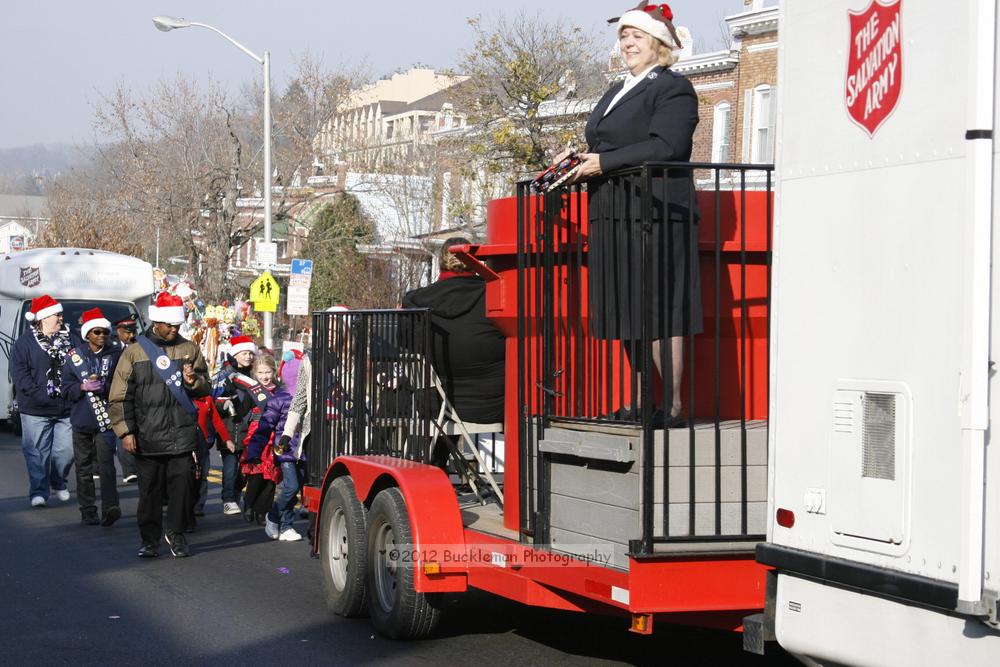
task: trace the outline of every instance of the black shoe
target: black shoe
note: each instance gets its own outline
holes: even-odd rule
[[[267,513],[266,512],[262,513],[255,514],[255,521],[258,526],[265,526],[267,521]]]
[[[254,523],[256,520],[256,512],[252,509],[245,509],[242,514],[244,519],[249,523]]]
[[[158,546],[154,544],[143,544],[138,553],[138,557],[143,558],[154,558],[159,557]]]
[[[177,558],[189,557],[190,551],[184,535],[180,533],[167,532],[165,535],[165,540],[167,543],[173,556]]]
[[[688,426],[687,420],[679,414],[674,416],[666,417],[664,410],[655,410],[651,418],[651,427],[658,429],[671,429],[684,428]]]
[[[98,525],[101,523],[96,510],[89,510],[82,512],[81,520],[83,524],[88,525]]]
[[[622,407],[615,411],[610,413],[600,415],[599,419],[608,421],[619,422],[633,422],[637,420],[638,416],[634,414],[632,408],[626,407]]]
[[[101,525],[108,527],[114,524],[121,516],[121,509],[117,506],[112,506],[105,511],[101,521]]]

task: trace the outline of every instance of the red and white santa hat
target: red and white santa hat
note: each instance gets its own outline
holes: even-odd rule
[[[183,300],[179,297],[166,292],[160,292],[154,303],[149,308],[149,316],[151,321],[169,324],[180,324],[184,322],[185,318]]]
[[[39,321],[48,317],[62,312],[63,308],[61,304],[53,299],[50,295],[45,294],[32,300],[31,306],[29,311],[25,313],[25,318],[29,321]]]
[[[256,354],[258,350],[251,337],[244,335],[231,338],[230,341],[230,355],[234,356],[239,353],[245,351],[249,351]]]
[[[85,338],[90,331],[95,328],[103,328],[110,331],[111,325],[110,321],[106,319],[99,308],[94,308],[83,312],[82,316],[81,333],[81,337]]]
[[[648,4],[648,0],[644,0],[636,7],[626,12],[617,19],[616,31],[620,33],[623,28],[630,27],[637,28],[649,34],[663,43],[671,49],[681,49],[681,43],[672,23],[673,13],[669,6],[665,4]],[[612,18],[609,22],[615,21]]]

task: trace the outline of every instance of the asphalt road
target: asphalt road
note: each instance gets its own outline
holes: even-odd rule
[[[318,561],[309,557],[307,542],[283,543],[269,541],[260,528],[248,526],[240,517],[222,516],[218,485],[212,485],[207,513],[190,539],[193,557],[174,560],[165,549],[158,560],[140,560],[135,555],[140,543],[135,520],[136,486],[120,485],[124,517],[111,528],[81,525],[75,493],[67,504],[51,499],[49,507],[31,509],[27,497],[27,479],[19,441],[7,430],[0,431],[0,619],[0,665],[221,665],[240,664],[330,665],[334,664],[559,665],[639,664],[680,665],[798,665],[779,650],[765,658],[742,653],[739,634],[658,625],[652,638],[629,634],[623,620],[530,608],[477,591],[450,597],[436,637],[418,642],[397,642],[377,636],[367,620],[343,620],[326,612]]]

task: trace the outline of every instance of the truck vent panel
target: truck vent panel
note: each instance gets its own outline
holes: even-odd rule
[[[863,406],[864,421],[863,426],[863,464],[862,477],[895,481],[896,418],[896,396],[892,394],[871,393],[865,392]]]

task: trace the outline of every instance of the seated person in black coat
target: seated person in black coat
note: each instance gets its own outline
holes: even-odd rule
[[[477,423],[503,422],[505,341],[501,333],[486,316],[485,303],[486,284],[482,278],[467,271],[461,261],[449,251],[449,247],[471,243],[464,238],[454,237],[445,241],[440,255],[441,271],[437,282],[405,294],[402,305],[407,308],[430,308],[432,339],[430,348],[431,362],[443,385],[446,395],[463,421]]]

